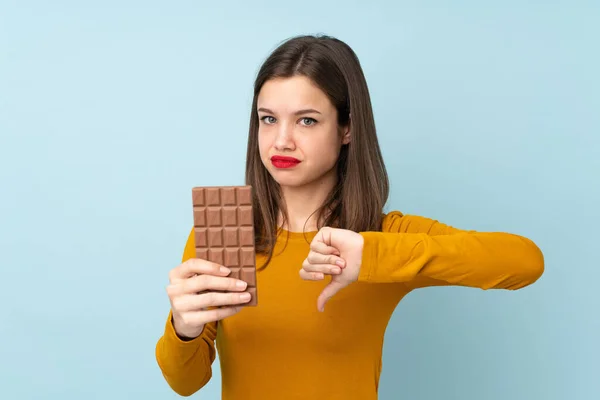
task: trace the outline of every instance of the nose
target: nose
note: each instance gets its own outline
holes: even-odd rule
[[[274,143],[274,147],[279,151],[287,151],[285,150],[291,151],[295,150],[295,145],[293,135],[293,129],[286,124],[281,123],[278,127]]]

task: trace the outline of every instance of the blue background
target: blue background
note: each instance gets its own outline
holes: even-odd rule
[[[198,1],[156,2],[0,1],[0,261],[2,289],[0,293],[0,399],[178,399],[165,383],[154,360],[154,345],[162,332],[169,305],[165,290],[169,270],[178,264],[191,223],[191,186],[243,183],[246,138],[253,79],[262,61],[281,40],[301,33],[328,33],[348,42],[359,55],[370,86],[381,143],[393,185],[388,208],[434,218],[461,228],[510,231],[528,236],[538,243],[546,255],[546,273],[535,285],[516,293],[459,288],[426,289],[411,294],[397,309],[386,335],[380,399],[600,399],[600,354],[598,241],[600,229],[600,53],[598,49],[600,5],[593,1],[503,2],[447,1],[343,1],[320,1],[203,3]],[[219,399],[221,374],[215,362],[215,376],[196,398]]]

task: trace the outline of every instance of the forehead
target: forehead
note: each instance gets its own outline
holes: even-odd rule
[[[322,112],[326,112],[332,109],[333,106],[324,92],[309,79],[303,76],[296,76],[289,78],[277,78],[267,81],[262,87],[257,100],[257,104],[258,108],[264,107],[279,112],[293,112],[299,109],[310,108],[314,108]]]

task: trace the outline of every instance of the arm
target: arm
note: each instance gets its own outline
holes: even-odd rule
[[[217,322],[206,324],[201,335],[191,340],[182,340],[176,333],[172,321],[172,313],[169,312],[163,336],[158,340],[155,351],[156,360],[166,381],[173,390],[180,395],[185,396],[191,395],[206,385],[212,376],[212,364],[215,358],[215,347],[214,343],[216,336]],[[192,230],[189,236],[185,247],[182,262],[195,257],[194,235]]]
[[[405,216],[396,211],[388,214],[384,220],[382,232],[362,232],[364,243],[362,263],[358,280],[366,282],[403,282],[409,290],[429,286],[455,285],[486,289],[505,289],[516,290],[532,284],[544,273],[544,257],[537,245],[527,238],[509,233],[468,231],[457,229],[430,219],[416,216]]]

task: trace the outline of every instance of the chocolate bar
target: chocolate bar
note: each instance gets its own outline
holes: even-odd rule
[[[254,226],[252,203],[252,186],[217,186],[213,187],[194,187],[192,191],[196,257],[222,265],[231,270],[230,277],[242,280],[248,284],[245,291],[251,294],[251,300],[243,305],[252,306],[257,306],[256,270],[255,257]]]

